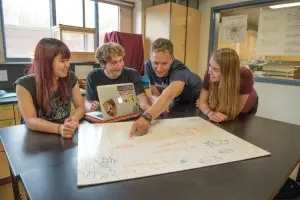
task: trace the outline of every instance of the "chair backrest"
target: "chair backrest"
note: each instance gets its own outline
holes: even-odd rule
[[[259,100],[258,95],[257,97],[256,104],[254,105],[248,113],[250,115],[255,115],[257,112]]]

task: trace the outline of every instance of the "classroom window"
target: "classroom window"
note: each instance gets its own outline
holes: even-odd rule
[[[65,32],[67,33],[63,33],[63,40],[69,48],[71,50],[69,51],[82,52],[84,51],[84,35],[80,33],[79,33]]]
[[[95,28],[95,2],[90,0],[60,0],[56,2],[56,8],[57,24],[70,25],[70,26],[79,27]],[[65,31],[62,35],[63,37],[63,41],[67,44],[71,51],[76,52],[94,52],[94,38],[92,34],[86,34],[73,32],[69,32]],[[68,12],[66,12],[66,8],[68,8]],[[83,4],[84,6],[84,13],[83,10]],[[83,14],[85,16],[83,19]],[[85,23],[82,21],[85,20]]]
[[[60,24],[69,25],[82,27],[83,25],[83,7],[82,0],[57,0],[56,3],[56,16],[57,24]]]
[[[49,0],[2,0],[3,5],[3,9],[4,23],[5,34],[6,56],[9,58],[31,58],[33,55],[35,47],[39,40],[44,37],[50,37],[51,34],[50,29],[50,17]]]
[[[119,31],[119,6],[108,4],[103,3],[99,2],[98,5],[98,9],[99,15],[98,13],[99,23],[99,45],[101,45],[104,43],[104,39],[105,33],[115,31]]]
[[[223,48],[230,48],[235,50],[239,55],[241,61],[241,65],[249,67],[256,77],[261,77],[283,79],[293,80],[300,79],[300,16],[300,6],[296,7],[273,9],[270,6],[274,4],[266,4],[254,7],[250,7],[220,11],[221,17],[219,25],[218,49]],[[279,5],[283,3],[275,3]]]
[[[45,37],[52,37],[59,38],[59,35],[51,34],[51,29],[60,24],[79,27],[92,28],[96,28],[96,22],[99,26],[99,34],[95,35],[95,37],[91,34],[79,34],[71,32],[63,34],[63,42],[64,40],[73,52],[89,51],[94,52],[95,48],[95,38],[99,39],[99,45],[103,45],[105,33],[115,31],[120,31],[119,21],[120,6],[99,2],[96,5],[94,0],[55,0],[55,7],[51,7],[53,0],[2,0],[4,26],[2,30],[5,37],[4,41],[6,61],[29,61],[33,56],[35,47],[39,40]],[[98,6],[98,19],[96,19],[95,6]],[[52,13],[55,13],[56,20],[50,18]],[[131,17],[127,21],[127,15],[126,17],[127,22],[132,20]],[[51,26],[51,22],[54,22],[53,27]]]

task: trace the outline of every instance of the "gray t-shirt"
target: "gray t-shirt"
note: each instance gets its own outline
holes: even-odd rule
[[[165,77],[160,77],[156,76],[155,71],[153,70],[151,61],[148,59],[145,64],[145,70],[146,74],[148,77],[151,85],[155,85],[160,92],[163,92],[164,89],[174,81],[181,81],[185,83],[184,89],[183,90],[180,95],[179,95],[173,100],[183,103],[188,103],[196,101],[199,97],[201,88],[202,88],[202,81],[200,77],[196,74],[190,71],[183,63],[176,59],[175,58],[172,64],[171,64],[169,72],[167,76]]]
[[[126,83],[133,83],[135,88],[136,95],[138,95],[142,93],[144,93],[144,88],[141,81],[140,76],[139,76],[137,71],[133,69],[124,67],[122,71],[120,76],[116,79],[111,79],[106,76],[104,72],[104,69],[100,68],[97,68],[90,72],[87,77],[86,95],[86,99],[92,101],[99,101],[98,95],[97,92],[97,86],[108,85]]]
[[[34,75],[30,75],[24,76],[18,79],[14,84],[14,86],[17,84],[22,86],[23,87],[31,94],[36,111],[37,117],[56,123],[63,123],[66,118],[70,116],[71,106],[71,91],[72,89],[76,84],[78,80],[74,73],[70,71],[69,73],[70,83],[69,90],[70,92],[69,97],[65,102],[61,102],[60,97],[60,92],[61,91],[57,90],[54,95],[51,99],[51,108],[49,111],[45,111],[45,110],[38,106],[37,102],[36,87],[36,82],[35,77]]]

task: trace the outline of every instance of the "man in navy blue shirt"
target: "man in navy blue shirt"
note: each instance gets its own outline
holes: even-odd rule
[[[170,40],[159,38],[152,43],[151,50],[151,58],[146,61],[145,67],[145,71],[150,81],[152,95],[156,97],[156,99],[152,106],[145,111],[142,115],[134,124],[131,131],[131,136],[136,135],[145,135],[150,127],[150,122],[155,119],[163,112],[168,109],[170,104],[174,101],[174,102],[185,103],[194,103],[199,97],[202,86],[202,81],[199,76],[190,71],[183,63],[178,60],[174,58],[173,49],[173,45]]]

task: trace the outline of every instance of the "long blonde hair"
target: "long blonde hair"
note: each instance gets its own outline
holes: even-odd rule
[[[212,58],[215,62],[219,65],[221,73],[220,82],[210,82],[209,91],[209,106],[211,110],[221,112],[228,116],[228,120],[232,119],[238,115],[240,103],[240,84],[241,86],[240,79],[240,62],[238,54],[233,50],[228,48],[224,48],[216,51]]]

